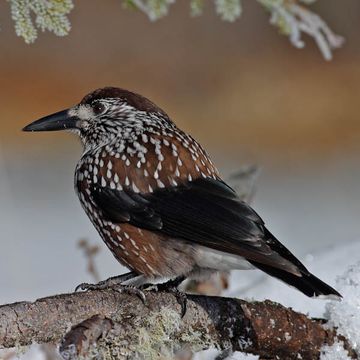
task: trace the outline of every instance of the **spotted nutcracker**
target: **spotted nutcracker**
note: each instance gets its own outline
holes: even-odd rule
[[[310,273],[299,260],[270,233],[257,213],[247,204],[239,200],[236,194],[221,178],[218,171],[203,148],[188,134],[178,128],[163,110],[141,95],[116,87],[106,87],[92,92],[84,97],[80,103],[71,108],[45,117],[25,127],[23,131],[37,131],[68,130],[80,136],[85,150],[75,170],[75,188],[84,209],[102,238],[117,260],[130,269],[130,273],[103,282],[97,287],[103,287],[130,279],[138,283],[150,283],[170,278],[176,285],[184,279],[221,270],[257,268],[295,287],[308,296],[331,295],[341,297],[338,292]],[[82,285],[82,289],[97,288],[90,285]]]

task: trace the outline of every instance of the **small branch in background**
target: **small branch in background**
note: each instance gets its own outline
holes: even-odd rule
[[[95,256],[99,253],[100,249],[100,247],[96,245],[90,245],[87,239],[80,239],[78,243],[79,248],[82,249],[87,260],[87,270],[89,273],[93,278],[94,282],[98,283],[101,279],[95,263]]]
[[[255,165],[251,165],[247,166],[243,166],[237,171],[231,174],[226,180],[226,181],[236,192],[239,198],[249,204],[251,204],[255,194],[256,190],[256,184],[260,171],[259,167]]]

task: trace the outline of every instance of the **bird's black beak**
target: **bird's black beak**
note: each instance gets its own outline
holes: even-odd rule
[[[77,123],[79,119],[69,114],[69,110],[64,110],[59,112],[49,115],[31,123],[23,128],[23,131],[55,131],[76,128]]]

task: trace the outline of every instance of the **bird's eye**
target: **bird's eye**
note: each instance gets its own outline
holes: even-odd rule
[[[99,114],[103,113],[106,109],[104,105],[105,104],[103,104],[99,102],[95,102],[92,106],[94,113],[98,115]]]

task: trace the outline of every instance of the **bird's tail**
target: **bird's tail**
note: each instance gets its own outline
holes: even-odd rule
[[[283,281],[289,285],[294,287],[306,295],[310,297],[322,297],[336,298],[338,299],[342,297],[341,294],[321,280],[307,271],[301,270],[301,276],[297,276],[293,274],[277,268],[262,264],[253,262],[253,265],[270,275],[275,277]]]

